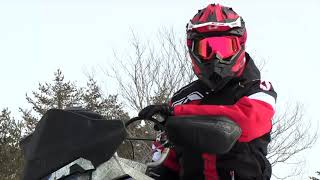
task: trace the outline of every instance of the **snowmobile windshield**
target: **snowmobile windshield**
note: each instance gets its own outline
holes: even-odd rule
[[[125,139],[126,135],[124,124],[119,120],[106,120],[100,115],[87,111],[75,111],[69,110],[51,109],[45,113],[37,125],[34,132],[20,142],[24,154],[25,162],[23,175],[23,179],[27,180],[32,179],[40,179],[46,176],[69,163],[81,157],[91,161],[94,167],[96,167],[111,158],[120,144]]]

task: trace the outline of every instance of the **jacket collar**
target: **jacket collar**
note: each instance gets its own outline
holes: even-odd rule
[[[260,71],[255,64],[253,60],[247,52],[245,57],[246,59],[246,65],[242,75],[240,77],[240,81],[245,81],[245,82],[249,81],[258,80],[261,78]]]

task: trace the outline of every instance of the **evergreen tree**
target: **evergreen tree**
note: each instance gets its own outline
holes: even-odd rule
[[[1,179],[6,180],[14,180],[19,179],[22,171],[23,160],[21,150],[19,146],[19,141],[22,135],[22,123],[16,120],[10,115],[10,111],[7,109],[3,109],[0,113],[0,168],[0,175]]]
[[[125,120],[130,119],[128,115],[123,109],[122,105],[118,102],[117,95],[110,95],[105,97],[100,87],[95,80],[91,76],[89,79],[86,87],[81,87],[77,86],[75,82],[66,81],[62,72],[58,69],[54,74],[54,79],[52,83],[46,82],[44,84],[40,83],[38,89],[32,92],[32,96],[26,95],[26,99],[28,103],[32,106],[32,109],[24,109],[20,108],[24,121],[26,128],[26,133],[31,133],[34,129],[36,124],[40,119],[43,114],[48,110],[52,108],[63,109],[67,107],[80,106],[87,109],[98,113],[102,115],[107,119],[112,119]]]
[[[104,95],[101,89],[95,80],[91,77],[90,77],[87,83],[86,89],[85,87],[84,89],[84,93],[81,94],[83,103],[82,103],[85,108],[89,110],[91,110],[100,114],[104,116],[106,119],[111,120],[120,120],[124,121],[129,119],[128,113],[124,112],[122,105],[118,102],[118,100],[117,95],[109,95],[108,97],[104,97]]]
[[[20,112],[22,112],[22,118],[24,119],[27,133],[29,133],[33,131],[37,122],[46,111],[52,108],[56,108],[61,109],[72,106],[76,106],[81,100],[81,90],[83,89],[77,87],[74,82],[65,81],[64,76],[59,68],[54,74],[54,79],[52,83],[43,83],[45,84],[39,83],[38,90],[32,92],[33,97],[26,95],[26,99],[28,103],[32,106],[32,109],[24,109],[20,108]]]

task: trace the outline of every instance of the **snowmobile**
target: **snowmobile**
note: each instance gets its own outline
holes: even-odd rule
[[[159,141],[164,148],[159,159],[153,162],[149,162],[145,164],[119,157],[116,152],[123,141],[128,140],[151,140],[134,137],[129,133],[127,128],[133,123],[143,120],[139,117],[135,117],[124,123],[119,120],[107,120],[99,114],[79,108],[69,109],[51,109],[46,112],[38,123],[33,133],[21,140],[20,145],[23,151],[25,162],[22,180],[127,180],[131,179],[146,180],[151,180],[152,178],[146,175],[146,170],[159,165],[165,160],[170,148],[174,146],[178,146],[182,148],[193,148],[198,151],[219,154],[225,153],[230,150],[241,134],[241,130],[238,125],[226,117],[192,116],[171,116],[164,118],[152,118],[144,120],[154,123],[154,127],[158,132],[158,136],[153,141]],[[208,138],[214,139],[213,143],[206,141]]]

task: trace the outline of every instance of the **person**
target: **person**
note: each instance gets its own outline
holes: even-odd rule
[[[270,82],[261,80],[260,73],[253,60],[245,49],[247,34],[243,18],[236,13],[232,8],[223,6],[218,4],[211,4],[203,9],[199,10],[195,16],[191,19],[186,28],[187,38],[187,45],[192,62],[193,69],[198,79],[187,85],[175,93],[171,99],[170,104],[152,105],[146,107],[139,112],[139,117],[149,118],[158,113],[173,116],[199,115],[220,116],[226,116],[239,125],[242,130],[242,134],[231,150],[225,154],[219,154],[197,153],[184,149],[172,148],[168,157],[162,165],[149,171],[150,176],[156,179],[197,179],[215,180],[220,179],[253,180],[263,180],[270,179],[271,175],[271,165],[266,157],[267,153],[267,146],[271,139],[270,134],[272,127],[272,118],[275,112],[275,105],[277,95]],[[205,141],[215,141],[209,138]]]

